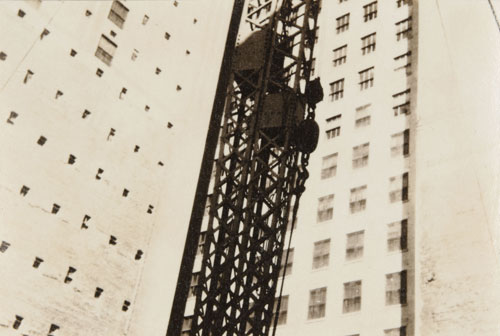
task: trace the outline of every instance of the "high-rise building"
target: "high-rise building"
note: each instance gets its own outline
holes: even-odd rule
[[[175,282],[180,257],[174,252],[182,249],[185,231],[177,229],[188,222],[223,52],[231,8],[224,1],[45,1],[0,1],[0,298],[0,335],[82,335],[107,336],[130,335],[164,335],[173,292],[167,284]]]
[[[500,297],[498,204],[498,134],[500,98],[498,79],[500,36],[492,5],[487,1],[433,1],[381,0],[377,1],[330,0],[322,2],[316,58],[316,75],[321,77],[326,100],[318,106],[316,119],[320,124],[321,133],[319,147],[312,156],[307,189],[302,198],[285,283],[277,335],[332,335],[336,336],[367,335],[498,335],[500,327],[496,317]]]
[[[0,1],[0,187],[0,335],[121,335],[136,336],[165,334],[223,52],[232,2],[227,0],[167,1],[9,1]],[[498,1],[472,0],[323,0],[315,53],[315,76],[320,76],[326,95],[315,114],[321,130],[319,148],[311,155],[310,176],[303,194],[286,270],[277,335],[360,335],[499,335],[500,278],[498,213],[500,157],[499,28],[495,13],[500,13]]]

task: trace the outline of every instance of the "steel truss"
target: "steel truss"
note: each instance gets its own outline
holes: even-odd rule
[[[290,213],[302,191],[302,179],[309,154],[298,151],[295,139],[298,125],[304,119],[315,117],[311,107],[307,108],[306,88],[309,84],[320,0],[248,0],[240,29],[249,32],[247,39],[238,42],[227,95],[215,167],[215,177],[209,202],[210,208],[193,315],[185,318],[191,328],[182,334],[197,336],[242,335],[268,335],[270,331],[284,245]],[[253,50],[254,55],[249,55],[248,50]]]

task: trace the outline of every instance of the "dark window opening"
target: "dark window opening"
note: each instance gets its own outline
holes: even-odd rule
[[[34,268],[38,268],[40,265],[44,260],[38,257],[35,258],[35,259],[32,267]]]
[[[84,110],[83,115],[82,113],[82,118],[85,119],[89,114],[90,116],[91,112],[87,110]]]
[[[104,172],[103,169],[99,168],[97,173],[95,177],[98,181],[99,179],[100,181],[101,177],[100,175]]]
[[[0,245],[0,252],[4,253],[9,247],[10,245],[11,244],[5,241],[1,241],[3,242]]]
[[[63,93],[63,92],[59,90],[56,92],[55,99],[57,99],[64,94]]]
[[[77,52],[73,49],[71,49],[70,53],[70,57],[71,56],[73,57],[77,55]]]
[[[17,113],[13,111],[11,111],[9,116],[6,122],[10,124],[14,124],[13,119],[16,119],[18,117],[18,113]]]
[[[102,77],[103,73],[103,70],[99,68],[98,68],[96,72],[96,74],[98,77]]]
[[[76,157],[74,155],[70,154],[68,160],[68,164],[72,165],[73,164],[75,163]]]
[[[103,291],[103,289],[98,287],[96,287],[94,295],[95,298],[99,298],[101,295]]]
[[[7,55],[7,54],[3,52],[0,52],[0,60],[4,61],[5,59],[6,61]]]
[[[140,146],[136,145],[134,149],[134,152],[138,152],[140,148]]]
[[[142,258],[143,252],[143,251],[139,249],[139,251],[138,249],[135,256],[135,260],[140,260]]]
[[[26,84],[31,78],[34,74],[34,72],[32,72],[32,71],[28,69],[23,81],[24,84]]]
[[[126,300],[123,303],[122,307],[122,311],[126,312],[128,309],[130,305],[130,302]]]
[[[20,194],[24,196],[26,196],[28,192],[31,189],[28,187],[23,185],[20,191]]]
[[[117,238],[115,236],[111,235],[108,243],[110,244],[108,245],[116,245],[117,243]]]
[[[151,205],[149,205],[148,208],[147,213],[152,214],[154,207]]]
[[[16,315],[15,318],[15,320],[13,324],[13,329],[19,329],[19,328],[22,322],[23,319],[24,318],[18,315]]]
[[[128,189],[124,189],[122,193],[123,198],[124,197],[127,197],[129,193],[129,190]]]
[[[60,206],[58,204],[54,203],[52,209],[51,213],[53,214],[57,214],[60,209]]]
[[[24,17],[26,13],[22,10],[20,8],[18,11],[18,16],[22,18]]]
[[[115,131],[116,132],[114,128],[111,128],[108,134],[107,140],[110,141],[110,138],[115,135]]]

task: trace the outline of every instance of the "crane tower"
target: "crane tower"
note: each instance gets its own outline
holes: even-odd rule
[[[168,328],[166,336],[270,335],[275,299],[279,295],[280,271],[287,232],[291,234],[300,196],[304,190],[309,154],[315,149],[320,131],[314,120],[316,104],[324,98],[319,79],[310,80],[313,64],[313,52],[317,31],[317,20],[321,0],[236,0],[234,6],[202,166]],[[201,252],[200,270],[195,273],[196,287],[191,282],[197,249]],[[185,312],[188,295],[195,296],[193,312]],[[209,204],[206,228],[202,233],[202,224],[205,201]]]

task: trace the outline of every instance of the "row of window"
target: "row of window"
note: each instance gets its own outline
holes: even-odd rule
[[[400,202],[400,201],[404,202],[408,201],[408,172],[401,175],[395,176],[389,178],[389,199],[391,203]],[[357,213],[365,210],[367,202],[366,198],[367,186],[363,185],[350,190],[350,201],[349,205],[351,214]],[[317,222],[322,222],[330,220],[333,218],[333,208],[334,194],[332,194],[318,198]],[[366,160],[362,156],[359,160]]]
[[[409,155],[409,129],[391,135],[391,148],[390,146],[391,157],[405,156],[405,157]],[[337,172],[338,152],[322,157],[321,179],[327,179],[335,176]],[[353,147],[353,151],[352,168],[358,168],[368,165],[369,153],[369,142],[361,145]],[[357,126],[361,124],[366,124],[370,122],[370,116],[362,115],[355,121]],[[328,130],[327,135],[328,137]]]
[[[402,251],[407,250],[407,229],[408,231],[407,219],[400,221],[387,224],[387,252]],[[363,257],[364,249],[364,230],[346,234],[346,243],[345,260],[350,261],[357,260]],[[312,269],[319,269],[328,266],[330,261],[331,239],[326,239],[324,240],[318,241],[313,244],[313,250]],[[292,274],[293,268],[294,248],[291,248],[283,252],[280,268],[280,276],[284,276]],[[288,252],[288,259],[284,258]]]
[[[385,301],[386,305],[406,304],[407,300],[407,271],[403,270],[404,271],[387,274],[385,276],[386,282],[385,291],[386,297]],[[361,310],[362,300],[362,280],[355,281],[344,283],[343,305],[342,312],[347,313],[355,312]],[[327,286],[311,290],[309,296],[308,313],[307,318],[310,320],[326,317]],[[285,295],[281,299],[277,324],[280,325],[286,324],[289,302],[289,296]],[[390,329],[385,329],[385,335],[406,335],[405,327]],[[274,316],[276,319],[278,300],[276,297],[274,307]],[[401,333],[394,333],[395,329]]]
[[[378,10],[378,1],[374,1],[363,6],[363,16],[364,22],[367,22],[377,18]],[[402,37],[410,37],[411,31],[411,16],[409,18],[396,23],[397,31],[397,38],[398,42]],[[348,30],[349,28],[350,17],[350,13],[346,13],[336,18],[336,33],[339,34]],[[405,4],[408,4],[409,0],[398,0],[397,4],[399,8],[400,7]],[[404,22],[408,22],[409,20],[409,24]],[[404,30],[407,33],[403,33]]]

